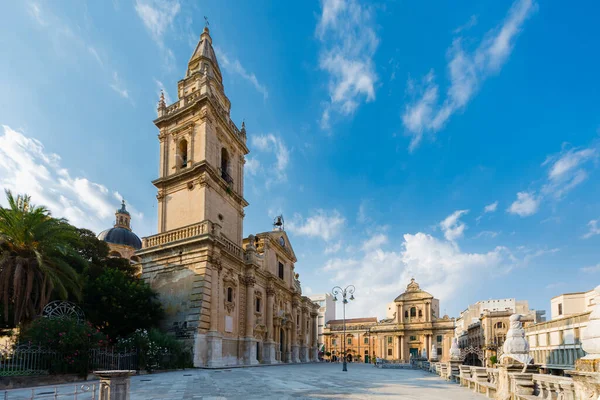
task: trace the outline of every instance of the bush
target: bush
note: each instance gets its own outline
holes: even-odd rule
[[[118,343],[119,349],[137,349],[139,360],[139,368],[149,371],[160,369],[171,369],[192,367],[192,365],[190,353],[184,349],[183,343],[176,339],[176,338],[157,329],[138,329],[133,334],[128,337],[123,339],[119,339]]]
[[[490,359],[491,364],[493,365],[497,364],[498,361],[497,356],[493,355],[495,356],[491,356]]]
[[[108,346],[108,337],[92,326],[89,322],[81,323],[74,319],[68,318],[51,319],[47,318],[38,318],[21,331],[18,338],[19,344],[27,344],[38,345],[46,349],[57,353],[57,356],[50,356],[50,373],[75,373],[86,375],[88,371],[90,349]]]

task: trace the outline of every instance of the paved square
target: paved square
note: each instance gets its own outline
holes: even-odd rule
[[[341,372],[342,364],[321,363],[317,364],[291,365],[248,368],[238,368],[227,370],[192,370],[133,377],[131,400],[170,399],[366,399],[384,398],[388,399],[453,400],[485,399],[485,396],[479,395],[457,385],[443,381],[438,376],[418,370],[404,370],[380,369],[364,364],[348,364],[348,372]]]
[[[348,364],[348,372],[341,372],[342,364],[319,363],[213,370],[196,369],[137,376],[131,377],[131,400],[230,399],[371,399],[468,400],[482,400],[486,398],[456,384],[447,382],[434,375],[421,370],[387,369],[380,369],[364,364]],[[58,399],[73,399],[73,388],[82,384],[58,386]],[[35,398],[53,398],[55,386],[34,388]],[[31,398],[32,390],[22,389],[9,392],[7,399],[11,400]],[[90,392],[77,396],[78,400],[92,399]]]

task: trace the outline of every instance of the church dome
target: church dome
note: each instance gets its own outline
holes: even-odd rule
[[[130,230],[122,227],[114,227],[101,232],[97,238],[108,243],[123,245],[132,247],[137,250],[142,248],[142,243],[139,237],[134,233]]]
[[[142,248],[142,243],[139,237],[131,230],[130,223],[131,217],[125,206],[125,202],[123,199],[121,208],[116,211],[115,216],[115,226],[102,232],[98,235],[98,239],[106,242],[110,244],[129,246],[137,250]]]

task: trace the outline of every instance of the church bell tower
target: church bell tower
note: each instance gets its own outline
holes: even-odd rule
[[[213,47],[209,30],[206,26],[188,64],[185,76],[177,85],[177,101],[170,105],[166,104],[162,92],[158,106],[158,117],[154,122],[159,130],[160,154],[158,178],[152,182],[158,190],[158,234],[174,231],[208,220],[220,230],[221,234],[238,246],[242,246],[244,208],[248,205],[243,196],[244,158],[249,151],[246,145],[246,135],[244,123],[239,130],[230,117],[231,104],[224,91],[221,73]]]

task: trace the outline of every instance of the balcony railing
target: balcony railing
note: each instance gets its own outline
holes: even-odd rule
[[[221,176],[231,188],[232,184],[233,186],[233,178],[228,174],[226,170],[222,169],[221,170]]]

